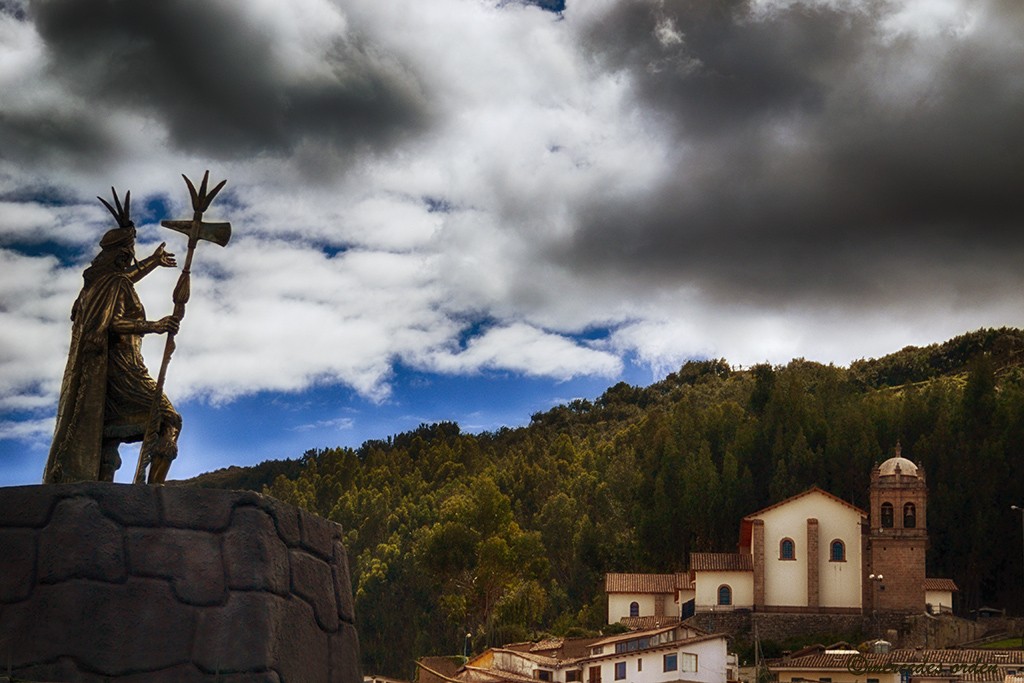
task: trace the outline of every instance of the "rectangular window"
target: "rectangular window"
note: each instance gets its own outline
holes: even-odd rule
[[[582,670],[574,670],[570,669],[565,672],[566,683],[576,683],[582,681]]]
[[[877,678],[868,678],[867,681],[867,683],[879,683],[879,679]]]
[[[626,678],[626,662],[617,662],[614,666],[614,680],[622,680]]]
[[[697,654],[683,653],[682,652],[681,671],[686,672],[697,672]]]
[[[643,665],[643,660],[641,659],[637,659],[637,672],[642,671]]]
[[[543,681],[552,681],[552,672],[544,670],[535,670],[535,679]]]
[[[678,668],[678,655],[675,653],[672,653],[663,655],[663,671],[667,672],[670,671],[676,671]]]

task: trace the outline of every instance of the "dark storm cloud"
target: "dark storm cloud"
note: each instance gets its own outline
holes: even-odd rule
[[[47,164],[55,166],[73,167],[104,161],[116,145],[116,138],[101,122],[80,111],[76,113],[52,110],[40,116],[38,112],[25,113],[0,111],[0,157],[32,164]]]
[[[330,35],[319,62],[299,72],[283,63],[282,50],[295,50],[269,18],[246,14],[246,3],[223,3],[188,0],[138,2],[131,0],[42,0],[31,5],[31,16],[51,56],[51,71],[77,93],[106,106],[123,107],[159,118],[166,124],[173,144],[186,150],[230,158],[261,152],[288,153],[304,142],[340,150],[386,148],[403,134],[425,125],[426,111],[412,71],[350,27],[344,35]]]
[[[656,3],[632,0],[620,4],[590,30],[588,47],[605,68],[628,74],[644,107],[672,132],[676,173],[637,202],[596,201],[581,213],[576,238],[559,257],[591,268],[628,269],[658,280],[688,281],[718,297],[753,301],[868,298],[900,284],[909,288],[972,277],[971,287],[986,289],[977,276],[978,261],[1004,276],[1019,271],[1024,259],[1024,54],[1013,37],[1024,31],[1024,5],[1013,1],[970,3],[974,23],[965,31],[898,32],[891,22],[904,3],[869,2],[857,7],[796,5],[754,12],[748,2],[713,0]]]

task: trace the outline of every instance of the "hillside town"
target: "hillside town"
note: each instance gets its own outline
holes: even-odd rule
[[[871,471],[868,511],[815,486],[740,519],[739,547],[736,553],[693,552],[687,569],[673,574],[607,573],[604,582],[609,627],[605,635],[511,643],[462,657],[428,656],[415,662],[417,683],[725,683],[958,683],[1021,683],[1024,679],[1024,642],[1019,635],[1020,621],[1008,620],[997,610],[979,610],[969,618],[955,613],[957,586],[950,578],[929,576],[924,555],[928,544],[928,484],[923,467],[902,456],[898,443],[894,454]],[[765,656],[761,641],[811,641],[798,649]],[[859,634],[861,642],[812,642],[825,634]],[[396,679],[367,676],[366,683],[390,683]]]

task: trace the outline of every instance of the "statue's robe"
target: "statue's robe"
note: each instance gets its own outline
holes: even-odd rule
[[[136,441],[140,439],[156,386],[142,362],[140,335],[117,335],[111,326],[118,320],[145,321],[145,313],[129,275],[124,272],[109,272],[97,276],[85,285],[72,310],[72,333],[68,360],[63,379],[53,441],[44,473],[44,484],[99,480],[104,435],[119,441]],[[161,407],[162,416],[180,428],[181,420],[166,397],[162,396]]]

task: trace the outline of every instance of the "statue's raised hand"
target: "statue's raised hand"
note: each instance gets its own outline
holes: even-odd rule
[[[166,242],[162,242],[155,250],[151,258],[155,261],[158,266],[165,267],[176,267],[177,263],[174,254],[169,252],[165,251]]]

